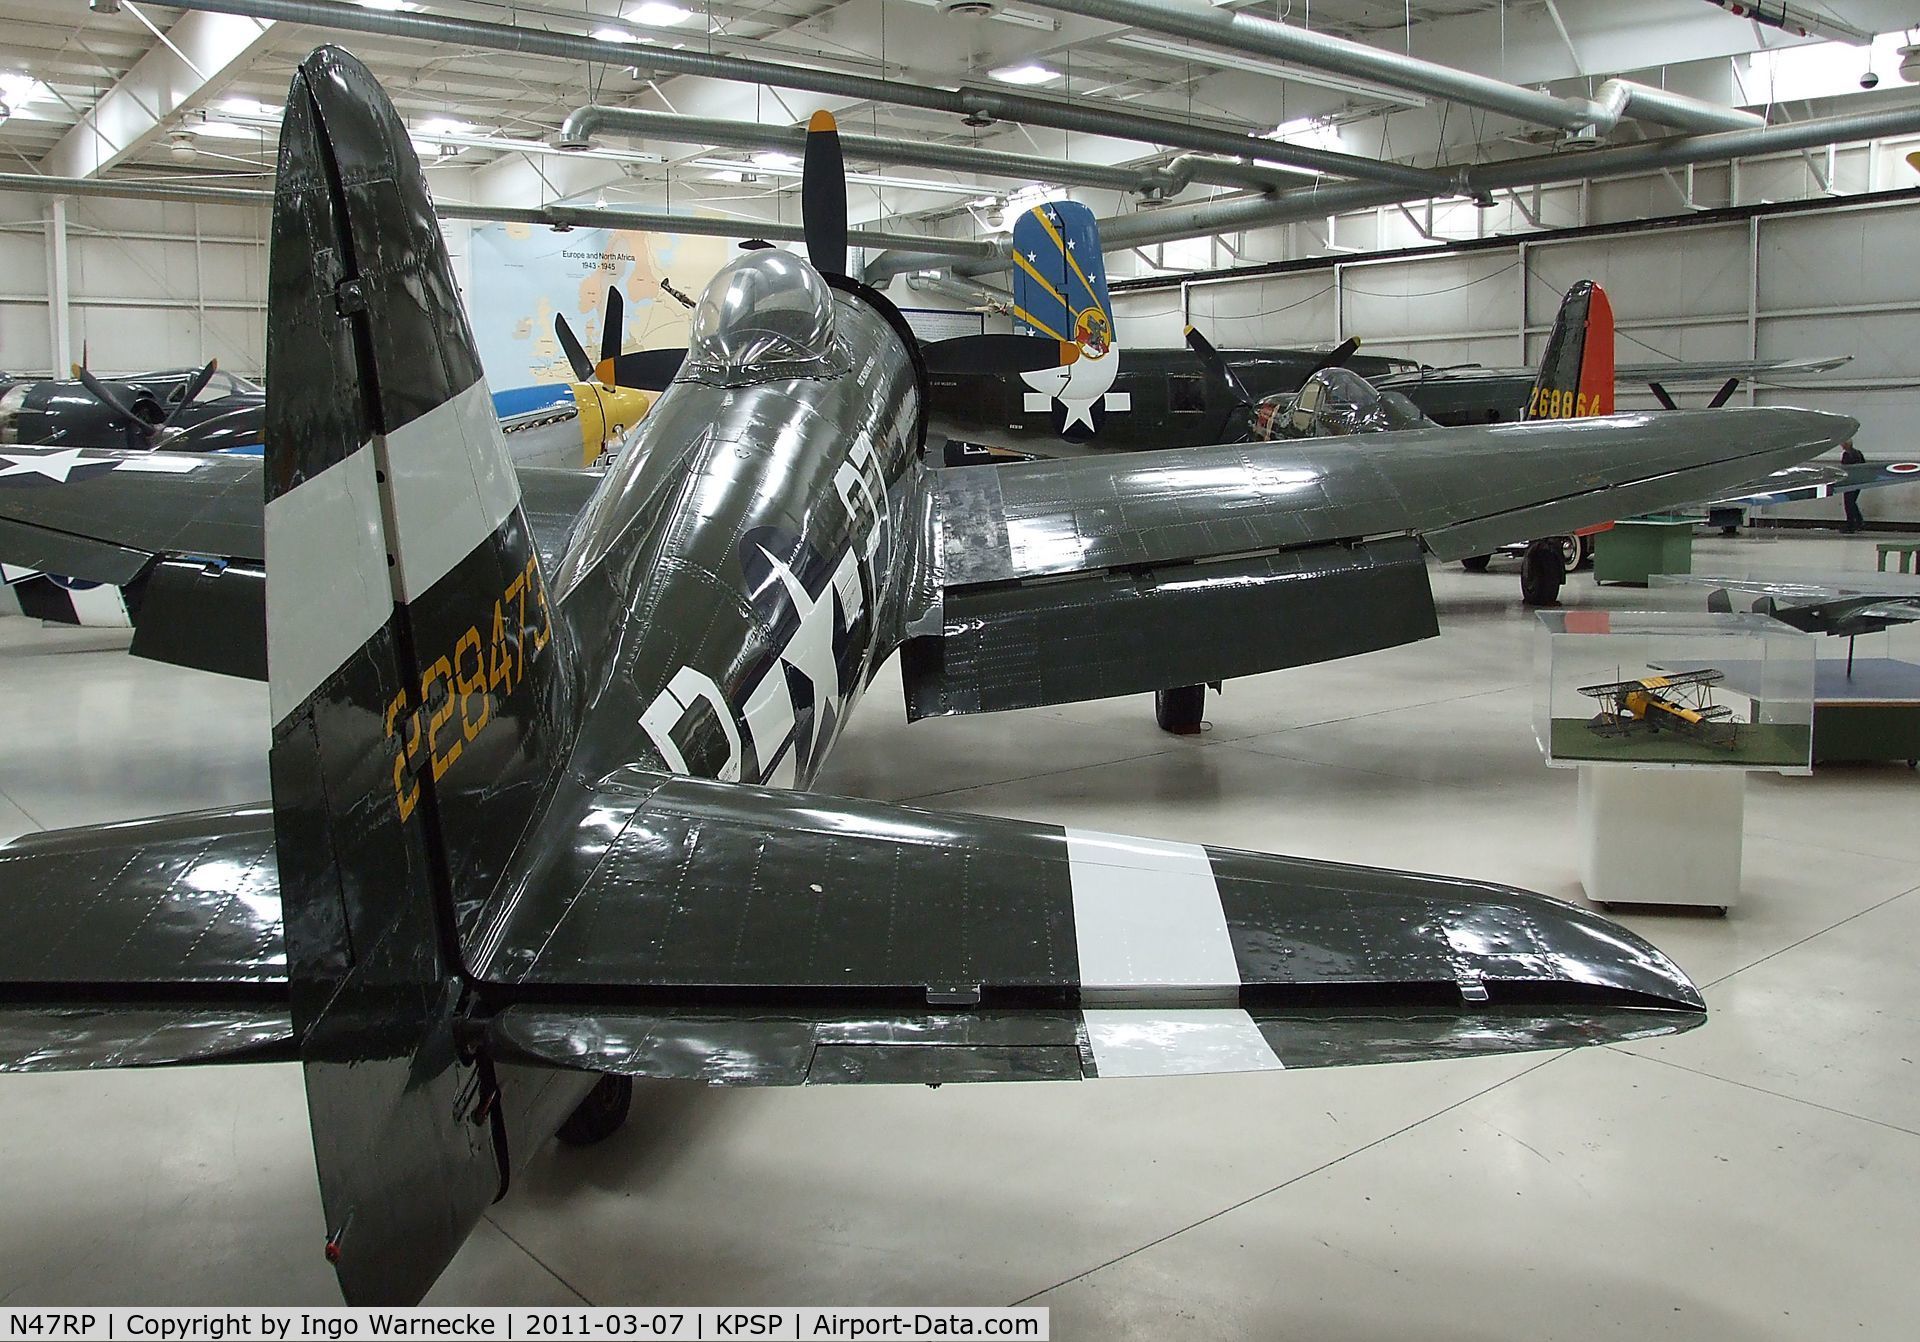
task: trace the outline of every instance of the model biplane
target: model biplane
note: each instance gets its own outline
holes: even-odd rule
[[[1612,736],[1668,731],[1718,749],[1731,749],[1737,744],[1738,726],[1730,720],[1731,707],[1714,703],[1713,687],[1724,680],[1724,673],[1711,667],[1696,670],[1650,676],[1580,687],[1578,693],[1598,700],[1599,710],[1588,726],[1598,735]]]

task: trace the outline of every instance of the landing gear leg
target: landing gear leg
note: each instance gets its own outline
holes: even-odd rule
[[[564,1144],[577,1147],[595,1144],[610,1136],[625,1124],[630,1109],[634,1084],[632,1076],[605,1073],[557,1130],[556,1136]]]
[[[1155,693],[1156,721],[1162,730],[1173,734],[1184,735],[1198,734],[1201,730],[1204,711],[1206,685],[1198,684],[1159,690]]]
[[[1522,600],[1529,606],[1553,606],[1558,604],[1558,595],[1566,576],[1563,547],[1557,539],[1531,541],[1524,557],[1521,574]]]

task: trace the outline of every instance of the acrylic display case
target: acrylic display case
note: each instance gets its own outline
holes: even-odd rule
[[[1558,767],[1616,764],[1638,766],[1806,773],[1812,765],[1815,639],[1763,615],[1744,613],[1557,610],[1540,612],[1536,656],[1535,736],[1548,765]]]

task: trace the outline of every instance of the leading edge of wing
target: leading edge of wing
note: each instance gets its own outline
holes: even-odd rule
[[[596,838],[501,892],[469,949],[470,967],[499,1007],[492,1031],[509,1056],[634,1075],[752,1084],[836,1081],[1064,1079],[1393,1061],[1603,1042],[1690,1027],[1705,1009],[1688,978],[1653,946],[1599,916],[1539,895],[1490,884],[627,770],[592,797],[583,826]]]
[[[952,587],[1164,563],[1396,534],[1415,533],[1443,560],[1692,501],[1739,487],[1776,468],[1805,461],[1851,437],[1857,421],[1819,411],[1771,408],[1647,413],[1459,428],[1432,428],[1295,442],[1249,443],[953,469],[937,473],[945,585]]]

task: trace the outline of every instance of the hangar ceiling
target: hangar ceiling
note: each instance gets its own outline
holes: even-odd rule
[[[1096,134],[1064,124],[1089,111],[1147,115],[1216,132],[1263,136],[1361,161],[1351,176],[1437,171],[1564,150],[1567,129],[1451,97],[1275,57],[1235,41],[1193,42],[1174,25],[1113,21],[1088,0],[742,0],[502,4],[476,0],[362,0],[299,11],[446,19],[600,38],[599,60],[568,59],[215,12],[245,3],[180,9],[130,0],[0,0],[7,45],[0,52],[0,171],[261,187],[270,175],[278,104],[295,63],[319,39],[341,40],[372,65],[416,130],[439,195],[489,205],[600,204],[783,220],[797,218],[798,171],[785,151],[600,131],[585,157],[552,147],[569,113],[590,103],[792,127],[819,105],[836,110],[846,130],[893,143],[983,150],[1091,167],[1165,168],[1183,146]],[[1794,36],[1733,16],[1705,0],[1619,0],[1605,5],[1529,0],[1272,0],[1216,10],[1274,21],[1571,100],[1593,99],[1614,76],[1778,124],[1846,112],[1920,106],[1920,90],[1897,73],[1912,6],[1880,0],[1789,5],[1823,32],[1881,36],[1873,43]],[[1034,182],[1007,168],[858,164],[849,205],[854,220],[910,232],[993,238],[1007,218],[1003,201]],[[1060,114],[1026,121],[630,67],[664,52],[731,57],[917,86],[1044,98]],[[1265,182],[1214,171],[1162,194],[1181,207],[1289,185],[1288,169],[1267,165]],[[1629,109],[1617,124],[1583,138],[1617,146],[1690,128]],[[1076,182],[1073,189],[1105,217],[1166,208],[1164,199]],[[1349,174],[1294,171],[1295,190],[1341,184]],[[1193,9],[1199,0],[1141,0],[1145,8]],[[1880,86],[1859,87],[1871,66]]]

